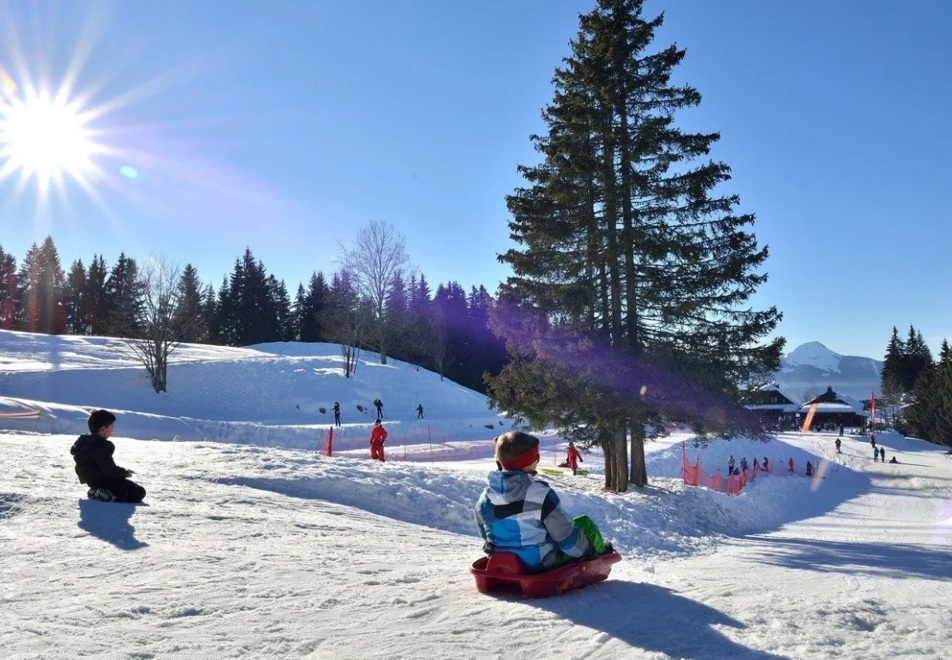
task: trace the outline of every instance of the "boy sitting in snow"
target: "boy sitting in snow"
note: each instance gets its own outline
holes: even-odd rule
[[[495,441],[495,457],[500,470],[489,473],[487,480],[488,485],[479,498],[475,510],[475,516],[486,554],[491,555],[496,551],[512,552],[518,556],[529,572],[541,572],[567,563],[578,558],[588,558],[613,551],[610,544],[604,542],[595,523],[586,516],[578,516],[572,521],[565,512],[556,493],[545,482],[533,480],[539,457],[539,439],[523,432],[513,431],[497,437]]]
[[[75,470],[81,483],[89,485],[87,497],[109,502],[114,501],[135,503],[143,500],[146,493],[145,489],[128,479],[135,471],[117,466],[112,458],[116,446],[108,440],[114,430],[116,418],[114,414],[106,410],[93,410],[87,421],[91,435],[80,435],[70,450],[76,463]]]

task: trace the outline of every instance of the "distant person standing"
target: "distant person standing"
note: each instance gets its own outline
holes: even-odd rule
[[[835,441],[835,445],[837,453],[842,453],[841,450],[841,441],[838,437]]]
[[[874,462],[878,461],[879,453],[877,447],[873,446],[873,452]]]
[[[734,473],[735,465],[735,460],[733,456],[734,455],[730,455],[728,461],[728,476],[732,475]]]
[[[379,418],[375,420],[370,437],[370,455],[371,459],[375,459],[385,463],[384,450],[384,444],[388,435]]]
[[[378,418],[383,418],[383,405],[381,399],[377,398],[374,402],[374,406],[375,406]]]
[[[763,464],[763,468],[765,471],[769,471],[769,460],[767,456],[764,456]]]
[[[885,463],[885,448],[881,446],[880,446],[879,450],[881,462]]]
[[[416,408],[417,415],[417,419],[423,419],[424,415],[422,403],[420,403]]]
[[[334,416],[334,420],[335,426],[341,426],[340,411],[340,406],[339,402],[335,401],[333,408]]]
[[[569,442],[567,450],[566,467],[570,468],[573,475],[577,474],[578,462],[584,462],[580,453],[573,443],[575,442]]]
[[[794,475],[795,471],[795,466],[794,461],[791,456],[788,463],[789,473]]]

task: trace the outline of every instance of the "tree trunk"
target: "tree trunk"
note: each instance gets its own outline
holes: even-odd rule
[[[627,463],[627,452],[624,427],[623,425],[606,432],[606,441],[603,445],[605,449],[605,489],[617,493],[625,492],[628,486]]]
[[[644,448],[645,435],[644,426],[640,421],[636,420],[631,425],[630,435],[631,461],[629,480],[637,487],[642,487],[648,484]]]

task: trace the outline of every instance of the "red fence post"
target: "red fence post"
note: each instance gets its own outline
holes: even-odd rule
[[[332,456],[333,448],[333,439],[334,429],[335,428],[331,427],[328,434],[327,449],[327,455],[328,457]]]

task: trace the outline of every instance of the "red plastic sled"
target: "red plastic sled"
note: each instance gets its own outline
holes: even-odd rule
[[[489,557],[483,557],[475,561],[470,569],[475,578],[477,589],[484,594],[504,589],[519,590],[525,598],[540,598],[558,595],[565,591],[580,588],[606,579],[610,574],[612,564],[621,560],[621,555],[616,551],[588,560],[577,560],[563,566],[540,573],[531,574],[526,572],[522,562],[515,554],[507,552],[497,552]]]

